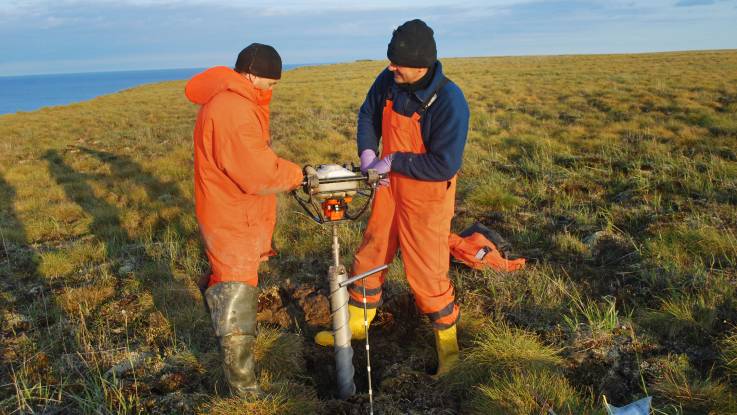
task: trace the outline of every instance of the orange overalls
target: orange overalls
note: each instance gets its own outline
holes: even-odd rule
[[[354,275],[393,261],[399,247],[402,252],[405,272],[417,306],[421,312],[428,315],[436,329],[444,329],[454,325],[459,316],[459,309],[454,300],[454,289],[448,276],[449,264],[449,254],[448,237],[453,214],[456,184],[455,176],[447,181],[427,181],[414,179],[395,172],[390,172],[390,187],[380,187],[377,191],[363,241],[354,259],[353,270]],[[382,121],[383,157],[396,152],[426,153],[421,131],[420,114],[414,113],[409,117],[394,112],[391,98],[386,100]],[[352,305],[363,306],[363,284],[365,284],[368,307],[375,309],[380,303],[386,271],[368,277],[348,288]]]
[[[189,100],[201,106],[194,129],[194,171],[195,211],[212,272],[208,285],[223,282],[241,282],[253,286],[257,285],[259,264],[273,255],[272,236],[276,220],[276,193],[288,191],[298,186],[303,178],[302,169],[297,165],[276,155],[270,145],[269,123],[271,91],[259,90],[242,75],[227,67],[215,67],[198,74],[187,83],[185,93]]]

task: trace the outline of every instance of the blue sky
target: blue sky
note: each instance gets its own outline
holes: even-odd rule
[[[474,1],[441,0],[367,1],[357,2],[333,0],[328,1],[160,0],[0,0],[0,75],[9,75],[169,68],[204,67],[221,64],[232,65],[238,52],[252,41],[276,46],[285,63],[322,63],[385,58],[386,47],[393,28],[411,18],[422,18],[435,30],[439,57],[591,53],[616,53],[679,50],[737,48],[737,0],[618,0],[564,1],[498,0]]]

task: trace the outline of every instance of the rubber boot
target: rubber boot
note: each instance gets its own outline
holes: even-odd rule
[[[253,346],[255,342],[257,325],[256,319],[257,315],[258,289],[247,284],[236,282],[222,282],[214,285],[207,289],[205,296],[210,309],[214,327],[220,344],[223,356],[223,366],[226,379],[232,394],[244,398],[257,397],[261,395],[255,372],[255,363],[253,353]]]
[[[355,306],[348,304],[349,316],[349,327],[351,331],[351,338],[355,340],[361,340],[365,339],[364,318],[364,308]],[[315,336],[315,343],[322,346],[334,346],[334,339],[332,331],[320,331]],[[370,325],[376,314],[377,310],[376,308],[367,308],[367,314],[368,324]]]
[[[446,374],[458,363],[459,357],[459,349],[457,341],[457,337],[456,324],[446,329],[438,330],[434,330],[436,343],[436,348],[438,356],[438,366],[437,373],[432,377],[438,379]]]
[[[244,398],[259,397],[261,394],[255,373],[255,363],[252,351],[255,340],[255,336],[249,335],[240,335],[234,334],[219,338],[223,357],[223,365],[225,376],[232,394]]]

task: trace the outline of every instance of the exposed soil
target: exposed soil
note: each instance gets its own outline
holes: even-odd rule
[[[436,388],[436,384],[430,376],[437,364],[434,349],[432,332],[426,318],[417,311],[411,293],[394,293],[388,288],[384,293],[384,301],[372,325],[369,338],[374,406],[375,414],[390,413],[456,414],[460,403],[448,400]],[[335,399],[336,382],[333,349],[319,346],[310,341],[319,330],[329,330],[331,326],[330,308],[327,289],[303,284],[295,286],[274,287],[260,295],[258,321],[263,324],[274,325],[291,331],[298,327],[304,333],[306,368],[319,397],[325,402],[325,413],[338,414],[360,414],[369,413],[368,380],[366,369],[366,352],[363,339],[353,341],[356,395],[346,400]]]
[[[641,392],[642,379],[640,377],[640,367],[645,358],[653,352],[653,345],[643,343],[634,339],[629,331],[619,328],[613,335],[599,338],[583,329],[572,341],[574,346],[566,352],[569,364],[569,377],[572,383],[582,387],[591,386],[596,394],[604,394],[611,403],[626,403],[630,397]]]

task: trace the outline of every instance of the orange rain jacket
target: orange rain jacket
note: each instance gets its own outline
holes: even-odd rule
[[[257,89],[247,78],[227,67],[214,67],[195,76],[186,85],[185,94],[191,102],[201,105],[194,130],[194,171],[196,215],[212,271],[210,285],[223,281],[237,281],[256,286],[258,281],[257,272],[259,264],[274,254],[271,243],[276,217],[276,193],[290,190],[298,186],[303,179],[301,167],[278,157],[270,147],[269,122],[269,106],[271,91]]]
[[[485,269],[492,269],[498,271],[509,272],[524,269],[526,262],[526,258],[509,259],[505,258],[499,251],[495,244],[479,232],[475,232],[470,235],[465,237],[452,233],[449,236],[449,246],[451,254],[455,259],[468,266],[474,269],[480,270]]]

